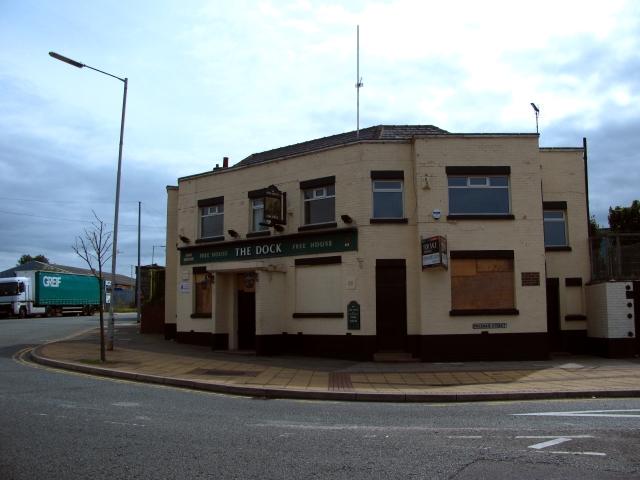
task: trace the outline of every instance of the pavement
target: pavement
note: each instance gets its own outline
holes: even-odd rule
[[[116,325],[114,351],[107,351],[107,362],[100,362],[98,329],[92,329],[68,338],[41,345],[31,351],[31,360],[48,366],[96,375],[208,391],[265,398],[291,398],[317,400],[383,401],[394,402],[445,402],[605,397],[640,397],[640,358],[610,359],[588,356],[558,356],[546,361],[474,362],[454,363],[385,363],[288,356],[265,357],[249,352],[212,351],[210,347],[182,344],[166,340],[160,335],[138,333],[138,326],[134,323]]]

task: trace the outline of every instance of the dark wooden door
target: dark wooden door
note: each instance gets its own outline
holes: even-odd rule
[[[405,350],[407,346],[407,316],[406,293],[406,268],[405,259],[400,260],[377,260],[376,265],[376,319],[377,347],[379,351]]]
[[[636,344],[636,353],[640,355],[640,281],[633,281],[633,291],[634,313],[635,330]]]
[[[256,326],[255,313],[255,292],[250,292],[238,291],[238,350],[255,350],[255,330]]]
[[[559,278],[547,278],[546,281],[547,318],[547,328],[549,339],[549,346],[551,351],[558,351],[562,349],[562,345],[560,333],[560,316],[559,293]]]

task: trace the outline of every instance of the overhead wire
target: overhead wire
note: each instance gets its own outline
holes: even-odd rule
[[[5,214],[44,219],[51,220],[56,220],[72,222],[79,223],[84,223],[91,224],[96,221],[94,220],[75,219],[60,217],[56,217],[33,214],[26,213],[22,212],[15,212],[0,210],[0,214]],[[153,225],[144,225],[141,227],[148,229],[159,229],[164,230],[167,228],[163,226]],[[137,225],[123,224],[119,224],[119,227],[136,228],[137,230]],[[105,225],[114,225],[108,222],[104,222]]]

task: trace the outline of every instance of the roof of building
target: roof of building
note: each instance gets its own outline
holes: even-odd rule
[[[253,154],[239,162],[234,166],[247,166],[275,159],[308,153],[332,147],[362,141],[405,141],[420,135],[448,134],[448,132],[432,125],[379,125],[362,129],[354,131],[333,135]]]
[[[25,271],[45,271],[89,275],[93,273],[88,269],[64,265],[50,264],[33,260],[24,264],[13,267],[4,271],[0,272],[0,278],[4,278],[17,276],[16,272]],[[116,274],[116,279],[115,284],[123,286],[135,286],[135,279],[121,274]],[[103,278],[106,280],[111,280],[111,272],[103,272]]]

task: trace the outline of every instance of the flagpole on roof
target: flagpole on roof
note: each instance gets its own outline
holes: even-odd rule
[[[359,89],[363,86],[362,79],[359,72],[359,25],[357,25],[357,72],[356,85],[355,85],[357,92],[357,137],[359,140]]]

